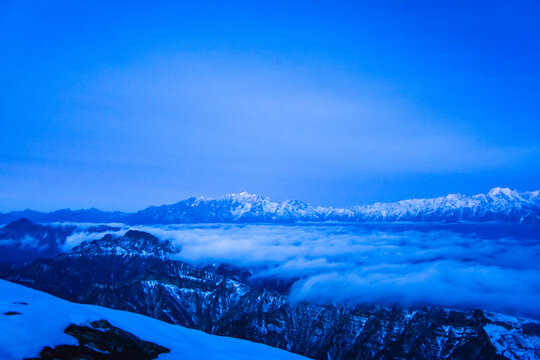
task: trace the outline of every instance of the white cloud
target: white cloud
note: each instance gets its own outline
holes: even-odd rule
[[[208,225],[139,226],[134,227],[171,241],[182,250],[176,258],[196,264],[228,263],[253,269],[256,277],[270,276],[296,280],[290,291],[291,301],[305,300],[326,303],[353,304],[371,302],[378,302],[387,304],[418,305],[426,304],[485,309],[540,318],[540,312],[536,304],[540,303],[540,241],[534,228],[527,234],[509,229],[500,232],[494,224],[487,232],[475,227],[466,231],[458,226],[411,226],[407,228],[384,228],[373,225]],[[84,235],[69,238],[70,244],[79,243]],[[515,237],[507,235],[514,233],[521,235]]]

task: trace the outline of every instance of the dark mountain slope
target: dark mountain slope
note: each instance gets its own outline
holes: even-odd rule
[[[392,359],[399,358],[432,359],[532,359],[540,357],[540,351],[536,346],[540,341],[539,334],[527,329],[538,327],[538,323],[490,314],[482,311],[462,311],[432,307],[408,310],[372,305],[353,308],[315,305],[307,303],[290,304],[286,297],[270,289],[261,289],[243,281],[245,274],[220,266],[201,269],[180,261],[169,260],[165,257],[175,251],[169,243],[159,241],[150,234],[138,232],[129,232],[121,237],[106,236],[101,240],[84,243],[69,253],[59,255],[53,259],[38,260],[32,264],[3,273],[1,277],[74,301],[93,304],[145,314],[168,322],[202,330],[208,333],[231,336],[263,343],[318,359]]]

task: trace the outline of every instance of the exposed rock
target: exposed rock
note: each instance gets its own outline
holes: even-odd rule
[[[16,311],[8,311],[3,314],[7,316],[17,315],[21,315],[21,313]]]
[[[79,345],[58,345],[53,348],[49,347],[45,347],[40,353],[40,357],[26,360],[70,360],[74,359],[97,360],[148,360],[155,359],[159,354],[171,352],[170,350],[162,346],[146,341],[140,339],[134,335],[123,330],[113,326],[105,320],[98,320],[90,323],[86,326],[72,324],[67,327],[64,332],[78,339]]]

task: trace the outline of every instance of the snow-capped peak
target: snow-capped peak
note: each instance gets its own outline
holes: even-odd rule
[[[260,196],[255,194],[251,194],[245,191],[242,191],[244,192],[227,194],[219,198],[222,200],[229,200],[237,202],[254,202],[264,199]]]
[[[488,192],[487,196],[491,198],[506,198],[512,200],[524,200],[516,190],[512,190],[508,188],[495,187]]]

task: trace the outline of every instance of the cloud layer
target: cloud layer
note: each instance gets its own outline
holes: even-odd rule
[[[171,241],[182,249],[178,258],[197,264],[228,263],[253,269],[256,277],[269,277],[295,280],[290,290],[290,301],[309,301],[322,303],[353,304],[376,302],[385,304],[418,305],[440,305],[463,308],[479,308],[536,318],[540,318],[540,261],[540,241],[537,227],[525,225],[514,228],[509,225],[486,224],[482,225],[418,225],[387,227],[372,225],[187,225],[152,227],[136,227]]]

